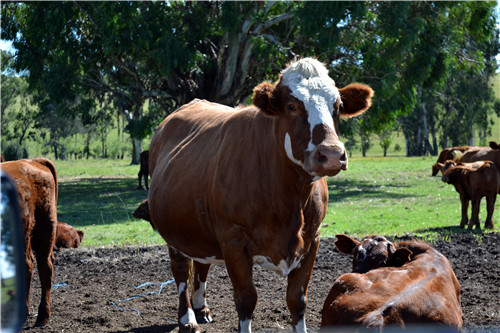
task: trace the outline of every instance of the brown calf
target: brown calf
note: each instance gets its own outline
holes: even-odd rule
[[[389,325],[406,326],[410,324],[442,324],[462,329],[462,311],[460,301],[460,286],[449,262],[443,255],[426,243],[415,241],[406,241],[394,244],[381,236],[370,236],[360,242],[345,235],[337,235],[336,247],[343,253],[353,255],[353,273],[343,274],[334,283],[323,305],[321,327],[352,325],[379,328]]]
[[[149,169],[149,150],[145,150],[147,151],[143,151],[140,155],[140,169],[138,175],[138,183],[139,181],[138,189],[143,189],[141,182],[141,178],[145,179],[144,180],[145,188],[149,189],[148,183]]]
[[[486,197],[487,205],[487,217],[485,223],[485,228],[493,229],[494,226],[492,218],[497,194],[500,193],[500,172],[494,163],[490,161],[481,161],[473,163],[449,163],[450,167],[443,172],[442,181],[455,186],[455,188],[459,193],[462,206],[462,218],[460,223],[460,227],[464,228],[467,221],[469,230],[475,225],[477,229],[480,229],[479,213],[481,197]],[[472,201],[471,219],[468,221],[467,212],[469,201]]]
[[[12,178],[17,188],[21,218],[23,223],[23,230],[25,241],[25,251],[27,279],[26,283],[27,297],[26,305],[29,312],[30,298],[30,292],[34,263],[36,258],[37,266],[42,290],[36,325],[41,326],[47,324],[50,314],[50,295],[53,273],[53,249],[56,237],[57,223],[57,194],[58,190],[57,177],[55,166],[50,160],[43,158],[37,158],[30,160],[21,160],[1,163],[0,168]]]
[[[68,224],[61,222],[57,222],[57,229],[56,240],[54,244],[54,250],[58,250],[61,248],[78,248],[83,240],[84,232],[76,229],[72,226]]]

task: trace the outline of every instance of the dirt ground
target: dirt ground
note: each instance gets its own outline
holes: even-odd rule
[[[42,328],[34,328],[35,316],[39,300],[40,290],[37,275],[34,282],[30,315],[23,330],[33,332],[177,332],[177,292],[174,283],[159,285],[172,279],[166,246],[149,246],[144,247],[84,248],[64,250],[57,253],[54,277],[54,285],[51,295],[52,314],[48,325]],[[461,285],[464,328],[463,332],[490,331],[500,331],[500,270],[499,255],[500,233],[483,235],[479,242],[473,234],[458,234],[436,242],[434,246],[449,259]],[[252,325],[254,332],[292,331],[289,316],[285,302],[286,280],[274,273],[254,268],[254,279],[259,298]],[[351,258],[341,254],[334,248],[333,239],[322,239],[320,248],[309,289],[309,302],[306,318],[308,329],[314,333],[319,327],[323,303],[334,280],[340,275],[349,271],[351,267]],[[232,295],[232,288],[224,266],[212,266],[208,282],[208,304],[212,311],[213,322],[201,327],[208,332],[233,332],[237,330],[238,322]]]

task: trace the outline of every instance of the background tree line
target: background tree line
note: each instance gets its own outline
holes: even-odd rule
[[[43,139],[57,157],[61,152],[60,139],[79,133],[89,142],[100,136],[104,153],[106,133],[121,119],[132,143],[132,163],[138,163],[143,139],[150,135],[165,116],[193,98],[202,98],[230,105],[248,102],[254,86],[263,80],[276,80],[280,70],[295,57],[314,56],[328,65],[332,77],[340,87],[355,81],[369,84],[376,92],[373,108],[360,118],[342,122],[341,131],[348,147],[360,146],[364,156],[371,144],[369,136],[378,135],[385,152],[395,131],[404,132],[407,155],[437,154],[439,147],[473,143],[474,133],[479,133],[480,141],[491,134],[492,116],[500,116],[500,102],[495,99],[490,82],[497,69],[496,56],[499,52],[499,39],[495,14],[496,2],[346,2],[293,2],[289,1],[245,2],[213,1],[199,2],[1,2],[2,39],[12,41],[16,54],[2,53],[2,146],[12,141],[20,143],[45,129]],[[17,99],[25,103],[14,113],[9,113],[9,106]]]

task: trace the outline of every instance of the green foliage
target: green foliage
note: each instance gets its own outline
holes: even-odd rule
[[[156,127],[160,120],[181,105],[197,97],[232,105],[248,101],[254,86],[263,80],[277,80],[279,72],[290,59],[302,56],[315,56],[326,63],[339,88],[355,80],[369,84],[376,92],[372,108],[358,119],[341,123],[342,132],[351,141],[391,131],[398,125],[410,143],[417,143],[408,149],[410,156],[437,152],[438,135],[444,145],[450,141],[465,144],[475,130],[483,141],[491,130],[491,114],[499,112],[488,82],[498,67],[495,59],[499,49],[494,2],[393,1],[389,2],[238,2],[181,2],[2,2],[2,37],[13,42],[17,56],[2,54],[10,73],[24,73],[29,87],[14,89],[2,78],[7,91],[15,91],[16,96],[23,96],[22,90],[27,90],[34,99],[21,98],[27,104],[36,104],[39,109],[22,108],[23,118],[8,117],[9,121],[48,129],[50,136],[48,143],[57,156],[58,142],[77,133],[91,137],[105,136],[111,124],[110,118],[118,113],[128,121],[126,129],[133,141],[134,163],[141,147],[136,145]],[[474,125],[473,131],[454,131],[453,126],[459,119]],[[22,130],[22,138],[31,135],[29,130]],[[19,133],[5,131],[6,135],[19,137]],[[2,97],[2,117],[6,108]]]
[[[27,158],[29,157],[28,150],[17,142],[13,141],[15,142],[10,142],[6,144],[2,144],[2,155],[4,159],[4,161],[10,161],[22,159]]]

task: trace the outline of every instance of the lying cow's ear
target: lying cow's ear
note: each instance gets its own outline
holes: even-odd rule
[[[405,247],[401,247],[403,248],[397,248],[396,251],[391,254],[390,253],[389,259],[387,263],[387,266],[394,267],[400,267],[407,263],[411,261],[411,255],[413,252],[407,248]]]
[[[360,243],[360,242],[344,234],[337,234],[336,237],[337,239],[334,244],[341,253],[348,254],[350,255],[353,254],[354,250]]]
[[[80,241],[82,241],[84,236],[84,232],[79,230],[77,230],[77,232],[80,238]]]
[[[279,110],[276,104],[276,90],[274,85],[268,82],[265,82],[260,84],[254,88],[253,104],[257,107],[263,112],[267,115],[272,116],[276,116]]]
[[[366,111],[371,105],[371,100],[374,94],[373,90],[368,86],[363,84],[357,83],[352,83],[345,87],[340,89],[339,90],[342,102],[340,110],[340,116],[346,118],[354,117]]]

